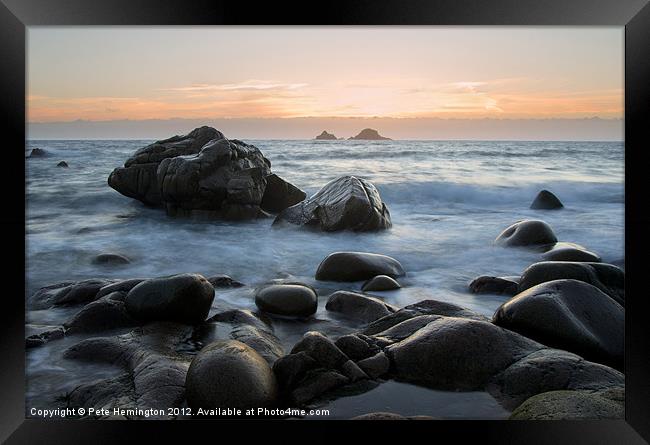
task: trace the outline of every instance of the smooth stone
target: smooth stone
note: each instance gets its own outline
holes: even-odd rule
[[[35,292],[30,299],[30,307],[33,309],[45,309],[54,306],[60,306],[75,305],[92,301],[96,299],[96,296],[100,289],[108,285],[115,283],[115,280],[103,279],[89,279],[76,282],[64,282],[44,287]]]
[[[618,303],[624,306],[625,302],[625,274],[621,269],[614,265],[602,263],[568,262],[561,262],[546,261],[533,264],[523,271],[519,285],[519,291],[522,292],[541,283],[561,279],[572,279],[581,281],[592,285],[608,295]]]
[[[266,212],[276,214],[287,208],[299,203],[306,198],[306,193],[295,186],[291,184],[274,174],[271,174],[266,177],[266,187],[260,205],[261,209]]]
[[[294,345],[290,353],[293,354],[303,351],[316,361],[323,367],[327,369],[340,369],[349,359],[332,341],[320,332],[311,331],[304,334],[302,339]]]
[[[327,232],[346,230],[358,232],[384,230],[392,226],[389,210],[384,202],[375,186],[367,180],[353,176],[343,176],[329,182],[315,194],[299,203],[285,209],[277,215],[273,225],[293,225],[318,229]]]
[[[477,294],[486,294],[509,295],[516,295],[518,291],[518,285],[519,277],[505,277],[485,276],[481,276],[474,279],[469,285],[470,292]]]
[[[620,402],[603,396],[599,394],[586,391],[552,391],[536,395],[527,400],[511,413],[510,420],[578,420],[624,419],[624,404]]]
[[[124,300],[126,292],[114,292],[98,300],[91,302],[86,305],[76,314],[69,320],[64,323],[67,334],[73,334],[83,332],[98,332],[112,329],[137,326],[139,323],[130,316],[125,307]]]
[[[328,255],[319,265],[316,273],[315,278],[320,281],[332,281],[347,282],[360,281],[370,279],[378,275],[386,275],[393,278],[405,275],[405,272],[401,264],[395,259],[385,255],[361,252],[336,252]]]
[[[339,313],[347,317],[363,323],[367,323],[371,322],[395,312],[398,309],[388,304],[377,298],[357,293],[346,291],[337,291],[330,295],[326,304],[326,310]]]
[[[189,367],[185,383],[186,398],[189,406],[194,409],[236,408],[245,409],[272,406],[276,401],[278,394],[276,378],[268,364],[255,350],[241,342],[234,340],[214,342],[202,349],[192,361]]]
[[[382,291],[393,290],[401,288],[398,282],[392,278],[386,275],[378,275],[367,281],[362,287],[362,291]]]
[[[98,265],[123,265],[131,263],[130,259],[125,256],[120,254],[110,253],[105,253],[97,255],[93,260],[92,263]]]
[[[307,317],[312,315],[317,311],[318,297],[316,291],[309,286],[296,284],[275,284],[260,288],[255,293],[255,303],[260,310],[269,314],[294,317]]]
[[[360,360],[357,364],[361,370],[363,370],[370,378],[375,379],[380,377],[388,373],[390,369],[390,361],[387,357],[383,352],[379,352],[373,356]]]
[[[601,262],[602,260],[598,254],[592,252],[577,244],[564,242],[558,242],[548,251],[542,254],[542,259],[545,261],[558,261],[581,262]]]
[[[530,207],[531,209],[542,210],[550,210],[559,209],[564,207],[560,200],[552,193],[547,190],[541,190],[538,194],[532,203]]]
[[[180,274],[146,280],[132,288],[128,293],[125,300],[126,308],[130,315],[136,319],[145,321],[152,320],[164,320],[190,324],[198,324],[206,319],[214,297],[214,287],[200,274]]]
[[[57,163],[57,167],[68,168],[69,166],[67,162],[65,161],[59,161],[61,162]]]
[[[623,307],[596,287],[578,280],[562,279],[541,283],[522,292],[498,308],[493,317],[493,322],[497,325],[516,332],[549,346],[574,352],[589,360],[605,364],[620,369],[623,365],[625,316]]]
[[[33,148],[28,156],[28,158],[32,158],[45,157],[49,155],[49,154],[46,150],[39,148]]]
[[[119,281],[105,286],[99,289],[99,290],[95,296],[97,300],[109,294],[117,292],[121,292],[128,293],[131,289],[145,280],[141,278],[137,278],[135,279],[131,279]]]
[[[217,275],[211,276],[207,278],[210,283],[216,288],[226,288],[231,287],[236,288],[245,286],[244,284],[231,278],[230,276],[221,274],[223,275]]]
[[[376,344],[371,337],[366,336],[362,334],[349,334],[340,337],[335,341],[335,345],[346,355],[352,360],[357,361],[370,357],[380,351],[379,347]]]
[[[495,244],[504,247],[518,247],[535,246],[537,247],[556,243],[557,239],[551,227],[543,221],[539,220],[523,220],[515,223],[504,230],[495,240]]]

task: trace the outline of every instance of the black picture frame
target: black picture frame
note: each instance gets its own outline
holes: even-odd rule
[[[650,220],[645,190],[647,173],[644,158],[650,138],[650,7],[647,0],[374,0],[312,2],[271,2],[256,4],[235,1],[179,0],[0,0],[0,43],[2,74],[0,82],[4,168],[0,176],[3,204],[0,221],[5,242],[3,291],[1,309],[0,364],[0,439],[12,443],[111,443],[135,440],[134,434],[142,434],[152,440],[172,439],[191,440],[201,432],[212,440],[249,440],[248,434],[256,432],[282,440],[293,436],[302,440],[323,439],[342,440],[341,429],[362,429],[367,432],[413,438],[413,434],[423,434],[427,440],[440,440],[440,434],[451,434],[454,440],[474,440],[503,443],[643,443],[650,438],[650,326],[647,320],[645,282]],[[625,26],[625,197],[626,303],[626,348],[625,363],[626,385],[625,421],[590,421],[520,422],[497,421],[381,422],[343,422],[335,421],[291,422],[257,421],[265,424],[255,428],[242,428],[242,421],[229,420],[182,422],[116,422],[25,419],[24,281],[17,278],[24,276],[25,232],[24,156],[18,148],[25,143],[25,73],[26,27],[40,25],[209,25],[410,25]]]

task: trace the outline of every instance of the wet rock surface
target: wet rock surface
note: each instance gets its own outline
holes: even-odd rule
[[[367,280],[373,278],[378,275],[386,275],[393,278],[405,275],[405,272],[401,264],[395,259],[385,255],[361,252],[336,252],[327,256],[319,265],[315,276],[317,280],[324,281],[332,281],[347,282]]]
[[[535,198],[530,207],[531,209],[542,210],[555,210],[560,209],[564,207],[560,200],[551,192],[547,190],[541,190]]]
[[[543,221],[539,220],[523,220],[515,223],[504,230],[495,240],[495,245],[506,247],[535,247],[548,246],[558,241],[551,227]]]
[[[389,315],[397,310],[395,307],[385,303],[379,298],[367,295],[346,291],[337,291],[330,295],[326,304],[326,309],[331,312],[334,312],[362,323],[369,323],[385,316]]]
[[[266,313],[285,316],[306,317],[313,315],[317,311],[318,295],[314,289],[304,284],[275,284],[262,287],[256,290],[255,295],[255,303],[260,310]]]

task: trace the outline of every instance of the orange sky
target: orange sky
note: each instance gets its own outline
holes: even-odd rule
[[[621,118],[623,114],[623,28],[458,28],[450,27],[384,28],[279,28],[54,28],[32,27],[28,31],[28,120],[32,122],[93,121],[189,118],[393,117],[423,118],[440,117],[463,118]]]

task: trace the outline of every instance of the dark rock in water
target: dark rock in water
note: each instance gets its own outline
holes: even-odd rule
[[[230,276],[226,275],[215,275],[207,278],[210,283],[216,288],[226,288],[231,287],[236,288],[245,286],[244,284],[235,280],[233,280]]]
[[[600,263],[578,262],[565,262],[545,261],[530,265],[523,273],[519,285],[519,291],[522,292],[532,287],[542,283],[560,279],[571,279],[578,280],[593,285],[623,306],[625,305],[625,273],[615,265]]]
[[[338,231],[342,230],[361,231],[371,231],[387,229],[392,226],[390,214],[386,205],[382,201],[378,191],[372,183],[363,179],[352,176],[342,176],[326,184],[321,190],[311,197],[280,212],[273,223],[275,225],[285,224],[312,227],[325,231]]]
[[[303,338],[299,342],[295,344],[290,353],[293,354],[303,351],[325,368],[332,369],[337,369],[341,368],[343,364],[350,359],[328,338],[319,332],[310,331],[304,334]]]
[[[54,306],[74,305],[89,302],[95,300],[98,292],[102,287],[115,283],[116,280],[98,279],[89,279],[77,282],[65,282],[47,286],[38,290],[30,299],[30,307],[33,309],[45,309]]]
[[[33,148],[27,158],[32,158],[45,157],[49,155],[49,154],[46,150],[39,148]]]
[[[336,340],[335,344],[346,356],[355,361],[366,359],[381,351],[375,340],[370,337],[358,333],[356,334],[350,334],[342,336]]]
[[[186,398],[189,406],[194,409],[202,408],[211,409],[222,407],[245,409],[271,406],[276,402],[278,391],[276,379],[267,362],[256,352],[248,346],[238,341],[231,340],[214,342],[202,349],[192,361],[187,374],[185,385]]]
[[[98,254],[93,260],[92,263],[98,265],[122,265],[131,263],[130,259],[125,256],[120,254],[110,253]]]
[[[546,223],[540,220],[523,220],[515,223],[504,230],[495,240],[496,245],[507,247],[520,247],[533,246],[537,247],[556,243],[557,239],[551,227]]]
[[[488,322],[452,317],[441,317],[428,323],[414,334],[399,342],[389,346],[384,350],[392,364],[392,368],[399,379],[440,389],[473,390],[484,388],[491,377],[518,360],[534,351],[543,348],[540,344]]]
[[[163,322],[148,324],[129,333],[114,337],[102,337],[86,339],[66,350],[63,355],[67,359],[106,363],[124,368],[125,374],[118,377],[80,385],[68,394],[68,407],[96,407],[128,409],[163,409],[166,415],[147,418],[167,418],[167,409],[175,407],[180,407],[185,399],[185,379],[190,360],[176,353],[177,346],[190,332],[192,328],[180,324]],[[145,418],[137,415],[133,418]]]
[[[337,140],[337,138],[335,135],[331,134],[324,130],[321,134],[315,137],[316,140]]]
[[[138,321],[157,320],[175,321],[190,324],[198,324],[206,319],[214,297],[214,288],[204,277],[198,274],[181,274],[147,280],[137,285],[129,291],[125,300],[127,312]]]
[[[563,279],[543,283],[522,292],[498,308],[493,317],[494,324],[519,333],[549,346],[567,350],[579,354],[587,359],[620,369],[623,363],[624,341],[624,308],[597,288],[584,282],[570,279]]]
[[[398,282],[392,278],[386,275],[378,275],[371,279],[366,282],[362,287],[362,291],[381,291],[392,290],[401,288]]]
[[[365,280],[370,279],[378,275],[386,275],[393,278],[405,275],[405,271],[399,261],[384,255],[360,252],[336,252],[329,255],[320,263],[315,276],[316,279],[322,281],[331,281],[348,282]]]
[[[360,133],[353,137],[348,138],[351,140],[391,140],[390,138],[384,137],[380,135],[377,130],[366,128],[361,131]]]
[[[390,361],[387,357],[383,352],[379,352],[373,356],[363,359],[357,362],[357,364],[370,378],[375,379],[380,377],[388,373],[390,369]]]
[[[114,169],[108,179],[109,185],[123,195],[139,200],[148,205],[164,206],[169,215],[206,217],[235,220],[261,217],[267,214],[260,208],[265,194],[268,208],[276,208],[298,202],[299,190],[277,177],[271,178],[272,186],[266,194],[267,178],[271,173],[270,163],[257,147],[234,139],[229,141],[218,131],[213,128],[204,126],[196,129],[184,136],[177,136],[151,144],[138,150],[122,167]]]
[[[66,161],[61,161],[56,165],[59,167],[66,168],[70,167],[69,166]]]
[[[555,349],[543,349],[532,353],[511,365],[493,378],[487,389],[507,408],[513,409],[529,398],[536,394],[557,390],[588,390],[592,391],[624,386],[625,379],[622,373],[606,366],[584,360],[583,358],[569,352]]]
[[[595,253],[588,250],[578,244],[563,242],[558,242],[549,250],[542,255],[542,259],[546,261],[561,261],[584,262],[601,262],[601,257]]]
[[[469,285],[470,292],[478,294],[516,295],[518,292],[518,287],[519,277],[506,277],[480,276],[472,281]]]
[[[602,393],[586,391],[551,391],[536,395],[527,400],[511,413],[510,420],[585,420],[618,419],[624,419],[624,401],[606,397]]]
[[[330,295],[326,304],[326,309],[332,312],[336,312],[363,323],[369,323],[397,311],[397,308],[387,304],[378,298],[348,291],[337,291]]]
[[[260,205],[261,209],[270,213],[277,213],[304,200],[306,196],[305,192],[291,184],[274,174],[271,174],[266,177],[266,187]]]
[[[40,333],[31,335],[26,338],[26,342],[25,344],[26,348],[31,348],[40,346],[52,340],[63,338],[65,334],[65,328],[58,326],[56,327],[52,327],[41,332]]]
[[[255,303],[259,309],[264,312],[276,315],[302,317],[307,317],[313,315],[317,309],[318,297],[316,291],[309,286],[296,284],[278,284],[266,286],[256,290],[255,295]]]
[[[369,324],[362,332],[367,335],[373,335],[385,337],[387,336],[392,339],[399,338],[399,340],[407,337],[428,323],[442,316],[465,318],[483,321],[490,321],[487,317],[454,304],[433,300],[425,300],[420,302],[403,308],[394,313]],[[394,327],[397,329],[392,332],[387,331]],[[412,322],[402,323],[410,320],[414,320]]]
[[[550,210],[563,208],[563,205],[560,201],[554,194],[547,190],[541,190],[538,194],[532,203],[530,207],[531,209],[544,210]]]
[[[139,323],[130,316],[125,307],[124,300],[126,296],[126,292],[114,292],[86,305],[76,314],[64,324],[67,334],[74,334],[82,332],[96,332],[118,328],[137,326]]]
[[[130,279],[116,282],[107,285],[101,288],[100,289],[95,296],[96,301],[97,300],[103,297],[112,293],[119,292],[127,293],[134,287],[146,279],[137,278],[135,279]]]

